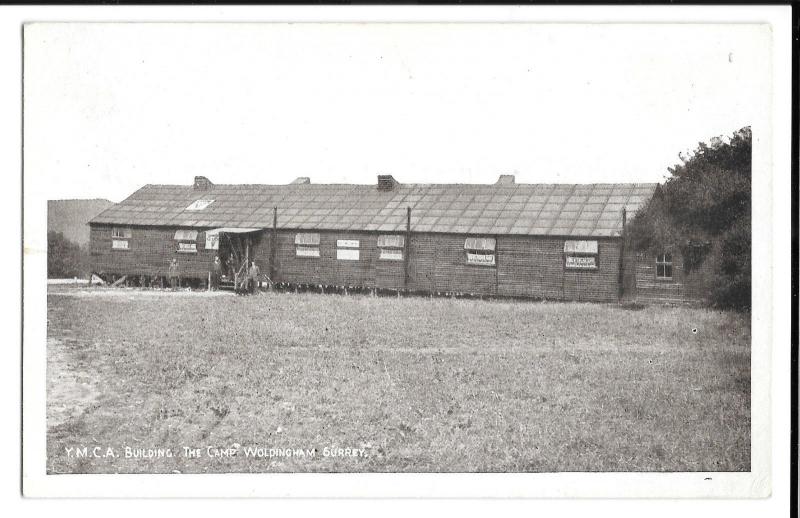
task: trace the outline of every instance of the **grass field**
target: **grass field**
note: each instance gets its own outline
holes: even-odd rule
[[[750,316],[693,308],[650,307],[637,311],[614,305],[268,293],[250,298],[187,292],[173,293],[51,287],[48,296],[48,473],[344,471],[529,471],[750,471]],[[134,452],[168,448],[173,457],[125,457],[126,446]],[[283,455],[288,450],[316,451],[313,455]]]

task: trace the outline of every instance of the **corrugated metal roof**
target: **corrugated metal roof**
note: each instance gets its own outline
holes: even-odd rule
[[[92,223],[203,228],[224,227],[272,228],[272,208],[277,207],[278,229],[405,232],[407,207],[411,208],[411,230],[415,232],[580,236],[599,237],[619,235],[621,230],[621,211],[624,206],[630,216],[652,196],[657,183],[630,184],[399,184],[389,191],[379,191],[375,185],[325,184],[254,185],[213,185],[207,190],[198,191],[189,186],[167,185],[146,185],[122,202],[111,207],[92,219]],[[194,201],[214,199],[204,210],[186,210]]]

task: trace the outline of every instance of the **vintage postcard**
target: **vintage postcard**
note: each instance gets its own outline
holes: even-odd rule
[[[40,384],[24,386],[25,447],[23,476],[26,494],[72,496],[550,496],[764,497],[771,493],[771,426],[772,182],[788,181],[773,170],[773,27],[768,23],[278,23],[48,23],[32,21],[23,26],[25,280],[24,371]]]

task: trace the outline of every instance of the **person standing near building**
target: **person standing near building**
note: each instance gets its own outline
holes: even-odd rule
[[[249,269],[249,290],[251,294],[255,293],[256,287],[260,288],[260,284],[259,280],[260,270],[254,260]]]
[[[211,287],[212,291],[216,291],[219,289],[219,285],[222,272],[222,264],[219,258],[219,256],[215,256],[214,261],[212,266],[211,281]]]
[[[178,263],[176,258],[173,258],[171,263],[169,267],[169,275],[170,287],[174,292],[179,285]]]

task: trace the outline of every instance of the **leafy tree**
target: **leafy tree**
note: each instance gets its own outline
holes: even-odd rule
[[[688,156],[678,155],[682,162],[669,169],[670,176],[649,203],[636,214],[629,228],[629,233],[634,249],[654,254],[669,248],[680,250],[688,270],[706,261],[711,261],[714,273],[711,301],[715,306],[749,309],[751,289],[751,185],[752,134],[750,126],[737,131],[726,141],[720,138],[712,139],[711,144],[699,143],[698,148]]]
[[[48,278],[67,278],[71,277],[82,276],[87,273],[88,263],[88,253],[77,244],[67,239],[62,232],[48,231],[48,251],[47,258],[48,262],[47,269]]]

